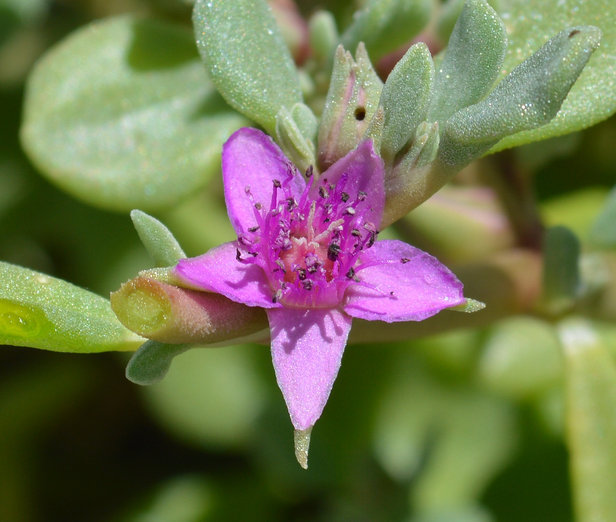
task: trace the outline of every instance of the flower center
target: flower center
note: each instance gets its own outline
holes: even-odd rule
[[[342,301],[346,288],[351,283],[360,281],[355,273],[360,252],[374,243],[377,232],[375,225],[364,220],[369,204],[365,193],[353,189],[346,175],[341,176],[336,184],[330,183],[325,175],[317,183],[310,170],[306,174],[309,180],[300,196],[294,195],[291,189],[292,177],[301,175],[290,165],[285,181],[274,180],[272,198],[268,209],[264,208],[263,202],[255,202],[249,187],[246,187],[246,194],[253,204],[257,225],[238,238],[238,262],[258,264],[266,273],[272,292],[272,300],[290,307],[317,308],[334,306]]]

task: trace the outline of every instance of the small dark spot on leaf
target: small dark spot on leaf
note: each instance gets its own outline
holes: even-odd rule
[[[354,115],[355,115],[356,120],[361,121],[365,119],[366,115],[366,108],[361,106],[356,108]]]
[[[569,33],[568,38],[571,38],[576,35],[580,33],[580,31],[576,29],[574,29]]]

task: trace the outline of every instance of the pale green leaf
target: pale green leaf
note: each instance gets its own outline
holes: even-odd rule
[[[152,210],[171,206],[204,185],[211,175],[218,172],[221,145],[231,132],[242,125],[245,120],[228,109],[208,79],[195,47],[191,32],[186,28],[155,21],[121,17],[96,22],[77,31],[51,49],[36,65],[28,81],[21,138],[26,152],[42,173],[69,193],[96,206],[124,211],[136,208]]]
[[[283,106],[290,110],[293,105],[302,101],[300,86],[296,68],[274,18],[265,0],[199,0],[194,4],[193,19],[197,46],[215,84],[228,103],[240,112],[263,126],[273,135],[275,129],[276,115]]]
[[[377,59],[394,50],[410,40],[428,23],[432,5],[430,0],[368,0],[360,11],[356,14],[352,24],[347,28],[341,38],[341,42],[346,49],[354,52],[359,42],[364,42],[373,59]]]
[[[110,308],[109,300],[59,279],[18,266],[0,262],[0,344],[31,347],[62,352],[90,353],[119,350],[135,350],[143,340],[122,326]]]
[[[582,319],[570,319],[559,326],[560,336],[563,344],[566,363],[566,413],[567,441],[571,458],[571,469],[576,517],[580,522],[607,521],[616,520],[616,497],[614,490],[616,483],[616,368],[614,360],[597,334],[592,324]]]
[[[467,0],[452,33],[443,59],[436,71],[433,96],[429,116],[431,121],[446,121],[454,112],[477,102],[489,92],[500,70],[504,57],[506,45],[505,28],[495,11],[483,0]]]
[[[417,126],[426,119],[434,74],[434,66],[429,50],[425,44],[420,43],[411,47],[396,65],[387,78],[381,94],[380,103],[383,107],[385,112],[381,150],[381,155],[387,160],[391,160],[399,152],[415,133]]]
[[[518,133],[504,139],[495,146],[492,151],[499,150],[568,133],[591,126],[607,118],[616,111],[616,87],[614,81],[616,74],[616,4],[611,0],[500,0],[501,7],[499,11],[507,30],[509,42],[502,73],[507,74],[517,65],[544,44],[551,36],[568,27],[583,25],[592,25],[600,28],[602,32],[601,44],[590,60],[564,102],[557,116],[548,124],[539,128]]]
[[[181,259],[186,257],[181,247],[169,229],[162,223],[153,217],[139,210],[133,210],[130,215],[140,239],[157,266],[164,267],[174,265]]]

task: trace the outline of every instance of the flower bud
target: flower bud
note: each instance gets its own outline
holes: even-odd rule
[[[339,46],[335,55],[331,81],[319,129],[318,144],[318,158],[320,170],[324,170],[351,151],[364,139],[371,122],[377,111],[383,85],[373,68],[364,46],[361,42],[357,48],[355,61],[348,51]]]
[[[129,329],[146,338],[165,343],[178,343],[207,344],[227,342],[231,344],[245,337],[267,328],[267,320],[264,310],[236,303],[218,294],[190,290],[178,287],[152,279],[140,276],[123,284],[119,290],[111,294],[111,306],[120,321]]]

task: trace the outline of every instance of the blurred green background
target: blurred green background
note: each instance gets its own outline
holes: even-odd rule
[[[72,521],[183,522],[230,520],[297,521],[566,521],[574,519],[567,450],[563,440],[563,362],[555,327],[540,317],[514,316],[483,329],[456,331],[429,338],[398,343],[349,346],[328,405],[313,433],[309,472],[296,464],[292,449],[292,431],[266,347],[249,345],[217,349],[194,349],[177,358],[166,380],[149,388],[138,388],[123,377],[128,355],[111,353],[86,356],[54,353],[6,346],[0,350],[0,521]],[[170,0],[22,0],[0,0],[0,259],[60,277],[105,296],[150,263],[127,216],[91,208],[58,190],[35,171],[20,149],[19,137],[25,79],[35,60],[61,37],[91,20],[124,12],[149,13],[189,25],[190,3]],[[616,120],[612,118],[588,130],[484,159],[479,169],[491,171],[504,161],[528,173],[546,224],[566,224],[584,239],[616,178]],[[191,256],[231,236],[219,198],[220,182],[215,179],[207,189],[162,216]],[[616,358],[615,325],[606,323],[599,328],[604,343]],[[347,2],[329,4],[342,19],[349,14]],[[419,241],[422,236],[420,214],[413,230]],[[208,223],[186,225],[196,213]]]

